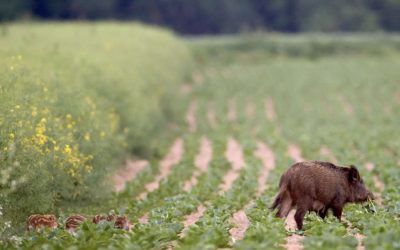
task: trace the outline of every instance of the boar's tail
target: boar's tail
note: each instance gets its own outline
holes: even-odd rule
[[[274,201],[270,209],[273,210],[280,206],[284,198],[285,194],[287,190],[287,187],[284,183],[283,185],[282,179],[280,183],[280,188],[279,192]]]
[[[271,207],[269,208],[272,210],[276,209],[279,205],[280,204],[282,199],[281,194],[280,192],[277,197],[275,199]]]

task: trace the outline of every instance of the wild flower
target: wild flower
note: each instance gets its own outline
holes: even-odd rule
[[[70,146],[71,145],[66,144],[68,145],[65,145],[63,152],[63,153],[68,155],[71,154],[72,150]]]

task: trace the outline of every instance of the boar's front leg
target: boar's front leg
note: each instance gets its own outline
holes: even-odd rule
[[[328,208],[324,208],[318,212],[318,215],[323,219],[325,219],[326,216],[328,211]]]
[[[342,212],[343,210],[343,206],[339,206],[340,205],[336,206],[333,206],[332,208],[333,214],[336,218],[337,217],[338,220],[341,221]]]

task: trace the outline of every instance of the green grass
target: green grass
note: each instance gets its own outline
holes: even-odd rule
[[[327,146],[342,165],[357,165],[369,189],[378,191],[373,182],[373,174],[378,175],[385,184],[383,206],[375,209],[361,204],[352,204],[345,207],[344,215],[353,227],[348,233],[348,223],[338,221],[330,214],[325,221],[312,214],[306,216],[304,230],[305,237],[302,243],[306,249],[355,249],[357,242],[353,232],[360,232],[366,236],[363,243],[367,249],[400,249],[400,242],[397,236],[400,231],[400,181],[398,125],[400,121],[400,60],[398,36],[375,35],[329,36],[300,36],[258,35],[254,38],[233,37],[190,39],[187,44],[193,52],[197,63],[193,81],[193,91],[186,97],[175,96],[174,100],[185,110],[189,99],[196,99],[198,129],[191,134],[182,122],[184,116],[177,117],[178,132],[185,142],[185,152],[182,162],[174,166],[169,177],[162,181],[159,189],[152,193],[142,202],[133,199],[158,172],[158,162],[168,149],[171,140],[164,139],[159,141],[158,151],[163,152],[149,158],[152,166],[140,173],[124,192],[110,200],[109,207],[126,214],[136,224],[132,232],[122,232],[105,225],[96,227],[89,223],[81,227],[74,236],[60,229],[39,234],[17,234],[18,238],[4,242],[10,247],[16,246],[15,240],[22,240],[18,247],[27,249],[46,246],[61,249],[74,246],[80,249],[110,248],[149,249],[164,249],[172,245],[177,249],[214,249],[231,246],[235,249],[282,249],[288,234],[281,219],[277,219],[269,208],[277,190],[280,176],[293,162],[287,154],[287,145],[294,143],[301,147],[304,158],[326,160],[319,152],[321,146]],[[218,194],[218,188],[223,176],[230,167],[224,155],[229,136],[236,138],[243,148],[246,164],[232,188],[224,194]],[[200,138],[205,135],[212,141],[213,156],[208,172],[200,176],[198,183],[190,193],[183,192],[182,187],[195,168],[193,162],[198,151]],[[256,200],[255,195],[261,163],[253,154],[257,141],[265,142],[275,154],[276,168],[268,175],[267,190]],[[245,211],[251,223],[243,239],[234,243],[230,239],[229,231],[233,226],[229,218],[250,200],[254,200],[254,205]],[[184,238],[180,238],[185,215],[195,211],[199,203],[207,207],[204,216],[190,228]],[[265,100],[269,97],[273,100],[278,118],[274,121],[267,120],[264,108]],[[215,108],[217,127],[212,129],[206,119],[208,107],[211,102]],[[227,121],[228,102],[235,99],[237,110],[237,121]],[[245,115],[246,105],[250,100],[256,107],[254,117]],[[139,224],[137,219],[147,211],[150,215],[148,224]],[[363,165],[372,161],[376,166],[373,172],[368,172]],[[95,211],[90,207],[83,212]],[[252,133],[257,126],[260,131]],[[271,50],[275,45],[280,50]]]

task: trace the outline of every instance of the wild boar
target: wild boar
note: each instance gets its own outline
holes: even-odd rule
[[[131,226],[129,221],[127,217],[125,216],[119,216],[117,217],[116,217],[114,225],[115,228],[120,229],[128,230],[129,231]]]
[[[295,219],[298,229],[302,230],[304,216],[308,212],[315,211],[322,219],[326,216],[328,209],[332,210],[334,216],[341,220],[342,211],[346,203],[353,202],[363,202],[373,198],[372,193],[366,188],[362,179],[356,167],[352,165],[349,167],[340,167],[328,162],[314,161],[307,161],[294,164],[282,175],[279,185],[279,192],[272,205],[271,209],[278,209],[276,216],[282,218],[286,217],[292,208],[296,208]]]
[[[101,221],[106,221],[111,222],[115,220],[115,215],[111,214],[110,215],[98,214],[100,215],[95,215],[92,220],[92,221],[94,224],[98,224]]]
[[[130,230],[130,223],[127,217],[125,216],[119,216],[112,214],[108,215],[104,215],[100,214],[93,217],[92,222],[93,220],[93,223],[97,224],[101,221],[115,222],[114,223],[114,227],[119,229]]]
[[[79,214],[75,214],[67,218],[66,222],[65,223],[65,229],[70,230],[68,231],[73,231],[79,227],[83,222],[87,220],[88,219],[84,216]]]
[[[33,214],[27,218],[26,225],[26,230],[30,231],[31,230],[36,230],[41,229],[46,227],[54,229],[56,229],[58,226],[57,220],[55,215],[49,214]]]

